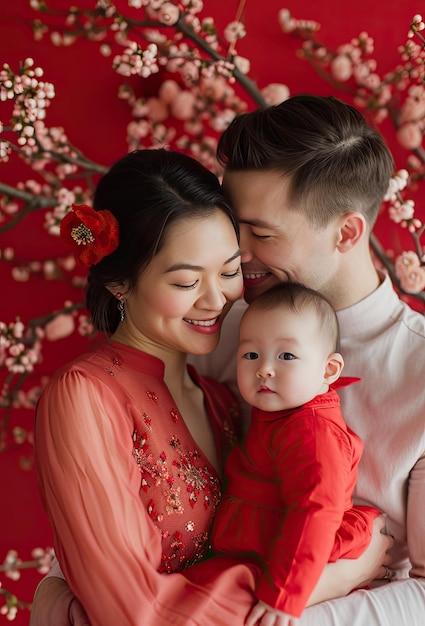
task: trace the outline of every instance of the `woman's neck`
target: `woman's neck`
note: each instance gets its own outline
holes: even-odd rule
[[[187,371],[186,362],[187,358],[187,354],[171,348],[159,345],[147,337],[139,333],[132,332],[126,322],[122,322],[112,336],[112,340],[125,344],[161,360],[164,364],[164,380],[171,394],[177,402],[178,398],[183,396],[185,390],[191,389],[194,385]]]

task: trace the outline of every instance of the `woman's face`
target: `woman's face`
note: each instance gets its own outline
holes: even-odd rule
[[[240,267],[240,252],[237,238],[230,220],[220,209],[206,218],[184,218],[171,225],[166,235],[162,248],[139,278],[134,290],[126,296],[126,319],[119,327],[131,344],[157,356],[163,356],[163,351],[176,351],[194,354],[207,354],[216,347],[219,339],[221,324],[231,305],[241,294],[243,285]]]

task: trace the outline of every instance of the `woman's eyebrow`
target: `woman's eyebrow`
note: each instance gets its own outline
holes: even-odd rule
[[[205,270],[205,267],[199,265],[195,265],[186,263],[182,263],[180,264],[176,264],[167,269],[164,273],[169,273],[175,271],[182,270],[186,270],[201,271]],[[230,258],[223,263],[224,265],[228,264],[237,258],[241,256],[241,251],[238,249]]]

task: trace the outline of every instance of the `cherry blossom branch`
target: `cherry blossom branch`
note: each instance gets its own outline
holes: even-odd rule
[[[388,272],[393,283],[397,288],[399,292],[409,297],[413,297],[425,304],[425,292],[423,291],[413,294],[404,290],[396,272],[394,264],[389,261],[389,259],[377,237],[372,233],[370,236],[370,244],[373,252],[382,265]]]
[[[0,593],[5,599],[5,603],[0,609],[0,614],[5,615],[6,619],[12,622],[16,617],[18,610],[26,609],[29,610],[31,609],[32,603],[23,601],[18,599],[18,597],[14,594],[1,587],[0,588]]]
[[[182,15],[177,22],[176,26],[184,35],[190,39],[202,50],[208,53],[210,57],[217,61],[223,61],[227,60],[208,45],[203,38],[199,37],[192,27],[186,23]],[[250,96],[259,108],[266,108],[267,104],[266,99],[261,94],[256,84],[250,78],[245,75],[235,66],[232,71],[232,75],[241,86]],[[232,61],[232,56],[229,60]]]
[[[31,551],[32,561],[21,561],[16,550],[9,550],[4,561],[0,566],[0,572],[4,572],[7,577],[15,581],[20,579],[21,575],[21,570],[30,569],[36,569],[41,574],[45,574],[50,569],[54,553],[52,548],[36,548]],[[12,621],[16,618],[17,611],[23,609],[31,609],[32,604],[21,600],[14,594],[3,588],[0,582],[0,595],[4,597],[5,603],[0,609],[0,614],[5,615],[7,620]]]

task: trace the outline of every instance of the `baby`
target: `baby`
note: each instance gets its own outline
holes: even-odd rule
[[[254,553],[262,559],[262,575],[256,586],[257,603],[250,614],[246,625],[260,624],[263,617],[270,625],[273,614],[280,619],[279,624],[293,625],[304,609],[326,563],[341,558],[357,558],[366,548],[371,538],[372,524],[379,511],[369,506],[353,506],[352,495],[363,445],[358,436],[348,428],[341,415],[339,397],[335,389],[359,381],[354,378],[339,378],[345,362],[338,350],[338,323],[334,309],[320,294],[300,284],[287,282],[277,285],[253,301],[242,318],[237,363],[238,386],[243,397],[253,408],[251,423],[244,442],[233,448],[226,462],[226,484],[225,493],[213,525],[212,544],[214,551],[224,553]]]

